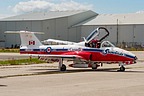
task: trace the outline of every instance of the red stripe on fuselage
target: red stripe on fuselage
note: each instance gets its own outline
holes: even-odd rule
[[[133,59],[134,58],[131,58],[124,56],[113,54],[104,54],[100,52],[92,52],[82,51],[84,52],[93,54],[92,55],[92,59],[90,60],[98,62],[104,61],[102,62],[106,61],[115,62],[121,62],[119,61],[124,62],[127,61],[125,62],[131,61],[132,63]],[[63,54],[68,55],[78,55],[79,56],[78,52],[80,51],[63,51],[55,52],[57,51],[48,53],[47,52],[41,51],[20,51],[21,54],[40,54],[47,55],[45,54],[58,55],[65,55]],[[76,54],[71,54],[72,52]]]

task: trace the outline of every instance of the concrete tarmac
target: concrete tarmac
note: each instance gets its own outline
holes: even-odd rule
[[[105,65],[97,70],[98,71],[94,71],[90,69],[76,69],[70,68],[65,72],[60,72],[56,69],[58,64],[37,64],[29,65],[7,66],[1,66],[0,69],[0,96],[144,96],[144,64],[143,57],[142,57],[144,52],[135,52],[136,55],[140,58],[137,64],[126,66],[126,72],[119,72],[115,71],[120,67],[116,64],[117,65]]]
[[[29,56],[27,55],[22,55],[19,53],[0,53],[0,60],[7,60],[18,59],[29,58]]]

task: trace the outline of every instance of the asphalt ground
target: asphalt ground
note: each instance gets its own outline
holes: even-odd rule
[[[11,59],[9,60],[14,59],[20,59],[29,58],[29,55],[22,55],[19,53],[0,53],[0,60],[7,60]]]
[[[66,72],[59,72],[57,67],[58,65],[57,63],[49,64],[38,64],[28,65],[6,66],[0,66],[0,96],[137,96],[144,96],[144,52],[140,51],[142,52],[134,52],[132,53],[136,54],[139,59],[137,63],[135,64],[126,66],[126,71],[124,72],[117,72],[117,69],[120,67],[116,64],[106,64],[102,67],[101,67],[96,71],[89,69],[79,69],[70,68],[68,67]],[[70,63],[72,62],[67,62]]]

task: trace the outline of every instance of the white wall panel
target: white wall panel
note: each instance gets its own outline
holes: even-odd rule
[[[55,25],[56,27],[55,22],[56,22],[55,19],[50,19],[52,20],[44,20],[42,24],[43,31],[45,34],[44,33],[43,38],[44,40],[52,38],[50,39],[56,39],[56,32]]]
[[[31,21],[31,31],[36,32],[42,32],[42,21]],[[42,40],[42,35],[38,34],[35,35],[37,36],[39,40]]]
[[[17,21],[16,24],[16,30],[23,30],[32,31],[32,22],[30,21]]]
[[[135,25],[133,26],[134,28],[134,40],[133,41],[135,42],[144,43],[144,25]]]
[[[118,42],[133,42],[134,41],[133,36],[133,31],[134,33],[133,26],[131,25],[122,25],[118,26]]]
[[[81,37],[85,37],[86,38],[94,29],[94,27],[92,26],[82,26],[81,29]]]
[[[6,22],[0,22],[0,48],[4,48],[5,47],[6,37],[5,39],[6,36],[7,35],[3,33],[6,31]]]
[[[76,42],[77,40],[77,32],[76,28],[71,28],[70,30],[69,28],[68,36],[68,40],[71,41]]]
[[[115,44],[117,43],[117,26],[111,26],[113,25],[109,26],[106,26],[106,27],[108,30],[110,34],[109,35],[105,40],[107,40]]]
[[[42,21],[31,21],[31,30],[35,32],[35,31],[40,32],[42,31]]]
[[[76,26],[76,31],[77,37],[76,41],[78,42],[82,41],[81,38],[82,40],[81,35],[81,26],[77,27]]]
[[[68,40],[68,27],[67,22],[68,24],[67,18],[59,18],[57,19],[56,20],[56,38],[62,40]]]
[[[17,42],[18,41],[16,37],[19,35],[17,34],[6,34],[6,40],[7,44],[6,42],[6,47],[11,47],[13,45],[14,47]],[[15,31],[16,29],[16,22],[7,22],[6,25],[6,30],[9,31]]]

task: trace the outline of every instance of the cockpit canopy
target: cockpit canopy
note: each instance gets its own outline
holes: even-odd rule
[[[104,47],[115,47],[111,42],[107,41],[103,41],[101,44],[101,48]]]

